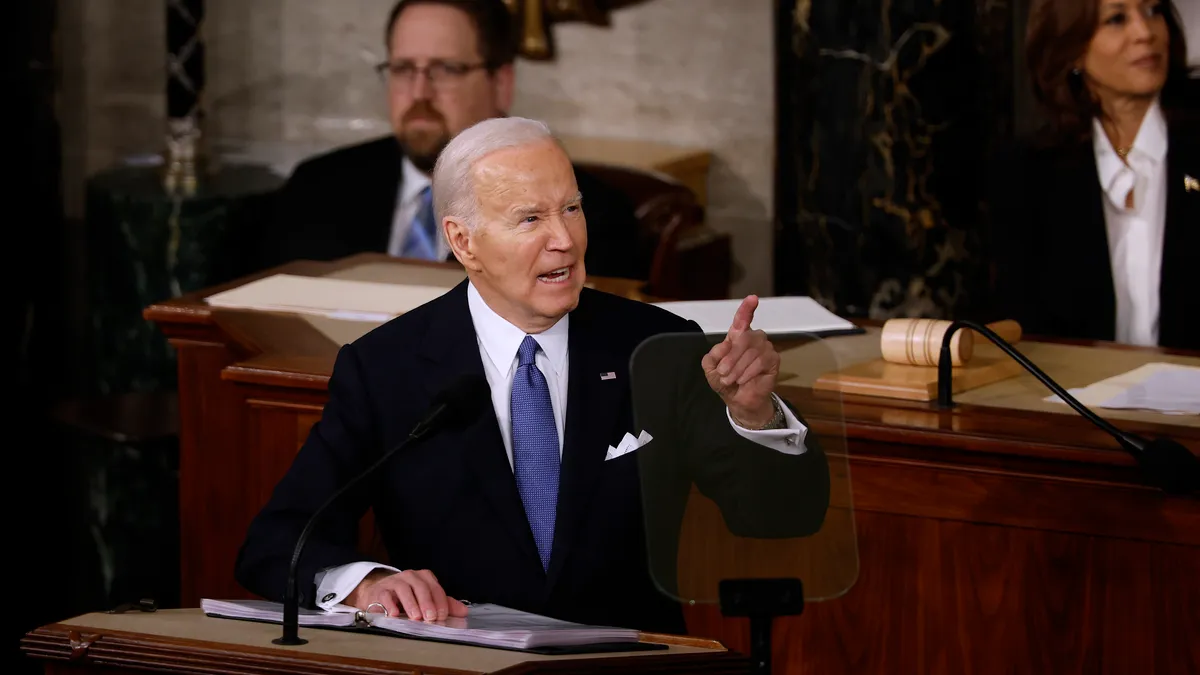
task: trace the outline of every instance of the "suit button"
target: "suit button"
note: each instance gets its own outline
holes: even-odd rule
[[[322,603],[326,603],[336,598],[338,594],[334,593],[327,593],[322,599]]]

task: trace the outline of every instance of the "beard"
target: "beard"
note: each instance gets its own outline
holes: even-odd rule
[[[416,168],[426,173],[431,172],[441,151],[446,147],[451,139],[443,115],[424,100],[415,102],[404,115],[401,121],[401,131],[400,144],[405,154]],[[416,130],[408,128],[411,122],[418,119],[436,122],[435,130],[424,129]]]

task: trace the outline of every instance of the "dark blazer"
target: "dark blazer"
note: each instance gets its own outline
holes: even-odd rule
[[[332,260],[363,252],[386,253],[402,174],[402,151],[395,138],[390,136],[310,158],[297,166],[277,197],[276,213],[260,235],[258,268],[270,267],[297,259]],[[638,269],[633,255],[638,241],[638,224],[630,198],[576,167],[576,178],[583,197],[588,230],[587,269],[591,275],[646,279],[649,269]]]
[[[696,326],[656,307],[585,289],[569,323],[569,380],[556,529],[548,573],[542,568],[493,411],[464,429],[444,431],[394,457],[367,485],[349,494],[324,515],[308,544],[298,570],[303,604],[314,603],[314,575],[321,569],[365,559],[355,548],[358,521],[371,506],[391,564],[401,569],[431,569],[451,597],[493,603],[573,621],[680,633],[685,630],[679,605],[656,590],[649,573],[639,466],[644,453],[661,452],[655,471],[664,478],[653,490],[654,500],[683,504],[693,481],[719,504],[733,531],[746,536],[802,536],[820,530],[830,495],[827,462],[810,431],[804,455],[788,455],[744,440],[731,429],[719,398],[708,389],[698,362],[706,342]],[[464,283],[440,298],[384,325],[340,350],[329,386],[329,400],[296,459],[250,527],[236,564],[236,577],[245,588],[268,599],[281,600],[292,549],[309,515],[338,487],[407,435],[437,393],[459,376],[484,373]],[[636,434],[628,370],[631,354],[646,337],[691,332],[695,346],[670,350],[681,369],[664,363],[663,377],[646,378],[654,399],[680,405],[674,420],[640,421],[655,439],[637,451],[606,462],[605,453],[628,432]],[[651,527],[657,537],[678,535],[680,508],[655,506]]]
[[[1091,142],[1063,147],[1018,146],[1000,157],[990,181],[991,235],[995,268],[996,315],[1018,320],[1028,334],[1111,341],[1115,338],[1116,305],[1099,176]],[[1162,347],[1200,350],[1200,275],[1196,257],[1200,249],[1200,192],[1185,191],[1185,176],[1200,178],[1200,138],[1180,124],[1170,124],[1168,134],[1166,219],[1161,273],[1159,340]]]

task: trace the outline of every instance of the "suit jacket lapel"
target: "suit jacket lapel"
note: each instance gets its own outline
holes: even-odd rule
[[[398,198],[401,190],[402,174],[401,165],[403,154],[396,142],[392,138],[390,142],[382,145],[378,160],[370,172],[370,187],[363,192],[361,208],[363,214],[361,227],[365,240],[362,245],[368,250],[387,253]]]
[[[1091,317],[1087,321],[1089,333],[1109,340],[1115,336],[1116,302],[1103,201],[1105,197],[1100,185],[1094,151],[1090,142],[1070,148],[1056,172],[1062,178],[1061,191],[1051,191],[1046,202],[1053,215],[1049,222],[1066,235],[1056,250],[1076,251],[1069,259],[1051,262],[1062,266],[1063,278],[1058,279],[1063,288],[1046,290],[1057,295],[1068,289],[1067,297],[1073,302],[1087,303],[1088,307],[1078,315]]]
[[[1196,276],[1193,270],[1195,252],[1200,250],[1200,192],[1188,191],[1185,185],[1185,177],[1200,179],[1200,144],[1184,136],[1178,126],[1171,129],[1167,162],[1167,199],[1160,285],[1160,300],[1159,343],[1165,347],[1184,348],[1198,348],[1194,337],[1189,345],[1187,323],[1194,320],[1194,311],[1197,306],[1196,291],[1193,282]]]
[[[568,342],[569,348],[569,376],[563,451],[553,545],[548,571],[547,590],[551,588],[561,573],[582,520],[592,500],[608,447],[619,430],[617,426],[628,406],[627,359],[613,353],[602,339],[607,327],[597,325],[587,308],[589,291],[585,290],[578,308],[571,313]],[[601,380],[600,374],[613,371],[619,375],[616,379]]]
[[[468,466],[478,481],[481,489],[520,549],[534,566],[541,568],[535,542],[520,499],[513,471],[508,461],[495,413],[490,411],[467,430],[462,440],[469,454]],[[458,377],[470,374],[485,376],[475,330],[470,314],[466,295],[467,282],[463,281],[448,294],[446,308],[438,318],[432,322],[422,345],[422,356],[432,364],[424,383],[431,396],[447,387]]]

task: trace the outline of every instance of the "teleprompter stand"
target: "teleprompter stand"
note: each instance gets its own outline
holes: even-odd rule
[[[761,675],[770,673],[772,649],[771,638],[774,619],[781,616],[796,616],[802,614],[805,604],[802,580],[791,578],[773,579],[742,579],[722,580],[719,585],[720,612],[727,617],[746,617],[750,618],[752,674]]]

